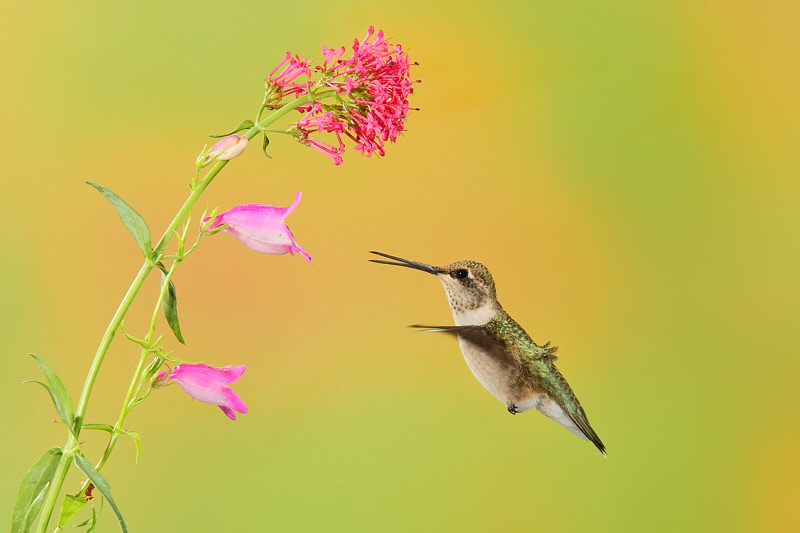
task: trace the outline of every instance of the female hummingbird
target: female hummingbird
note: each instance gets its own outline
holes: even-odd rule
[[[512,415],[535,408],[543,414],[556,421],[578,436],[592,442],[605,457],[605,446],[592,428],[580,403],[567,382],[555,366],[555,346],[551,347],[549,342],[541,346],[536,344],[519,324],[507,314],[498,301],[493,278],[485,266],[475,261],[465,260],[439,267],[425,264],[373,251],[372,253],[395,261],[369,260],[373,262],[411,268],[435,275],[443,283],[456,326],[425,327],[427,331],[443,331],[456,336],[468,367],[476,378],[491,394],[504,403]]]

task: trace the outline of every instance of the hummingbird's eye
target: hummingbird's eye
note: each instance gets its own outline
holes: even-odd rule
[[[457,279],[462,280],[466,279],[469,275],[468,270],[464,269],[457,269],[453,274]]]

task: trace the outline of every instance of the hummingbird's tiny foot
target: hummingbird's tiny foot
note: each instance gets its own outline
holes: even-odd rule
[[[521,412],[521,410],[519,410],[516,404],[512,404],[507,407],[508,412],[514,415]]]

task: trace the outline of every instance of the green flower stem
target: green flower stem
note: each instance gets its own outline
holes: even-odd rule
[[[50,484],[37,528],[37,533],[45,533],[52,513],[57,501],[63,483],[79,444],[78,438],[89,397],[104,357],[124,316],[147,276],[154,266],[148,258],[138,272],[105,332],[89,371],[75,415],[74,431],[70,434],[62,456]]]
[[[48,491],[37,528],[37,533],[45,533],[52,513],[55,507],[60,491],[73,458],[74,453],[67,453],[67,450],[77,450],[81,427],[91,393],[102,363],[115,334],[130,306],[146,278],[155,266],[155,262],[152,256],[146,259],[114,315],[105,332],[90,368],[75,414],[74,434],[70,435]],[[174,218],[155,247],[159,251],[163,249],[179,225],[189,212],[198,198],[228,161],[218,161],[196,186]]]
[[[151,350],[143,346],[141,350],[140,358],[125,397],[118,420],[115,425],[106,449],[102,457],[95,467],[98,471],[102,468],[110,456],[118,439],[123,433],[121,429],[127,415],[136,404],[135,400],[139,395],[143,386],[142,373]],[[152,316],[149,329],[144,339],[146,345],[150,347],[155,333],[157,318],[170,281],[178,265],[183,259],[175,259],[171,265],[163,281]],[[76,495],[79,496],[86,488],[90,482],[87,478]],[[185,230],[181,238],[185,238]]]
[[[266,127],[298,107],[335,94],[335,90],[331,89],[305,95],[283,106],[264,119],[260,121],[252,128],[245,133],[244,137],[251,141],[258,133],[263,131]]]
[[[178,227],[190,211],[199,197],[229,161],[217,161],[192,191],[154,248],[154,253],[146,259],[133,281],[108,326],[104,334],[91,365],[75,413],[75,421],[73,431],[70,435],[52,480],[48,488],[42,510],[42,514],[37,525],[37,533],[45,533],[73,458],[80,446],[79,436],[91,393],[102,363],[118,328],[142,285],[156,264],[155,257],[159,256]],[[335,90],[324,90],[298,98],[276,110],[245,133],[246,139],[251,140],[268,126],[300,106],[334,94]],[[137,367],[137,373],[133,380],[140,374],[141,368]],[[115,430],[111,440],[117,435]],[[131,400],[126,397],[126,404]]]

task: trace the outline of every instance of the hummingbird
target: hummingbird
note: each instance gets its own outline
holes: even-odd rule
[[[445,332],[456,336],[467,365],[476,379],[514,415],[535,408],[541,413],[559,423],[577,436],[590,441],[606,456],[605,446],[592,428],[580,403],[566,380],[555,366],[557,346],[537,345],[526,332],[502,307],[498,301],[494,281],[488,269],[481,263],[470,260],[459,261],[443,266],[433,266],[377,252],[370,252],[394,261],[371,259],[370,262],[406,267],[433,274],[442,282],[456,326],[411,326],[430,331]]]

